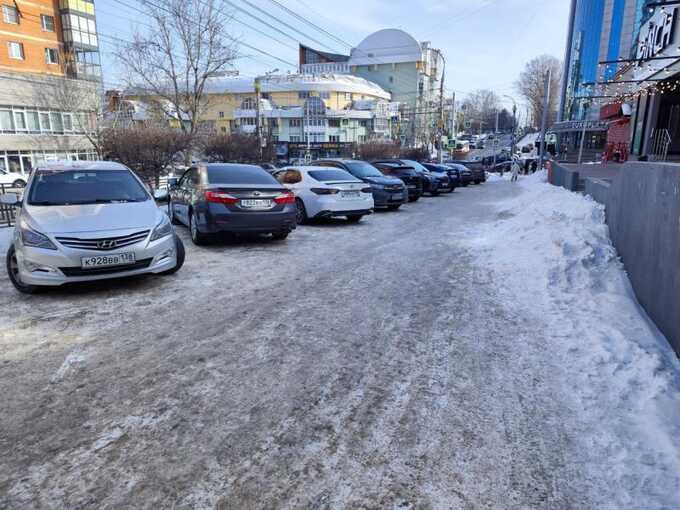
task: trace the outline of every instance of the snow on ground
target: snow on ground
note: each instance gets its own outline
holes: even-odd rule
[[[14,227],[0,227],[0,252],[4,257],[4,255],[10,244],[14,233]]]
[[[619,486],[611,488],[620,500],[607,502],[613,508],[677,508],[680,501],[680,363],[663,336],[650,321],[636,299],[624,269],[610,240],[603,207],[587,197],[547,184],[545,171],[521,179],[518,184],[498,182],[499,186],[519,186],[523,193],[497,203],[499,220],[470,232],[469,243],[501,284],[498,290],[520,310],[534,310],[538,324],[548,325],[548,337],[554,339],[554,356],[567,372],[568,390],[574,397],[579,421],[584,425],[583,438],[590,443],[591,459],[584,466],[596,480],[605,475]]]

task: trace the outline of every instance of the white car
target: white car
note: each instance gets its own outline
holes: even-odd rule
[[[1,168],[0,169],[0,185],[4,185],[6,187],[10,187],[19,189],[25,187],[28,179],[26,176],[20,173],[7,171]]]
[[[336,168],[309,166],[302,167],[288,167],[278,170],[273,174],[275,178],[294,193],[296,197],[298,223],[302,224],[311,219],[321,218],[344,217],[350,222],[359,222],[363,216],[373,213],[374,203],[371,187],[344,170]]]

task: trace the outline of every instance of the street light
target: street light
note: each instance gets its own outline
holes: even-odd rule
[[[517,104],[515,100],[512,96],[506,95],[501,96],[507,98],[512,101],[513,105],[513,120],[511,136],[511,156],[515,154],[515,140],[516,120]]]
[[[262,76],[256,76],[254,80],[254,85],[256,97],[256,135],[258,143],[258,147],[259,159],[261,163],[263,155],[263,145],[260,114],[261,86],[261,82]],[[277,68],[269,71],[264,74],[264,78],[267,79],[273,74],[280,70]]]

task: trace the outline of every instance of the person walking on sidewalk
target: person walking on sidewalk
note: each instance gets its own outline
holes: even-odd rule
[[[518,158],[515,156],[513,159],[511,170],[511,180],[512,182],[516,182],[518,180],[518,176],[520,171],[520,166]]]

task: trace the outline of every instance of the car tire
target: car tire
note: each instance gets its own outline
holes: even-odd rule
[[[390,211],[394,211],[398,210],[401,206],[403,204],[399,204],[395,205],[390,205],[386,208]]]
[[[284,231],[280,232],[274,233],[272,235],[272,239],[276,241],[281,241],[285,240],[288,236],[290,232],[288,231]]]
[[[430,195],[431,197],[435,197],[439,196],[439,192],[438,190],[436,191],[430,191]]]
[[[447,192],[449,193],[453,193],[456,187],[457,186],[453,185],[449,187]]]
[[[417,197],[409,197],[408,201],[411,202],[417,202],[419,200],[420,196],[415,196]]]
[[[18,179],[12,183],[12,187],[16,188],[21,189],[25,188],[26,184],[26,183],[24,180]]]
[[[296,198],[296,218],[297,224],[301,225],[306,224],[309,220],[304,203],[301,198]]]
[[[169,214],[170,220],[173,225],[181,225],[181,222],[175,217],[174,210],[172,202],[169,202]]]
[[[174,237],[176,250],[176,257],[177,261],[175,266],[173,268],[162,273],[159,274],[163,275],[170,275],[176,273],[183,266],[185,259],[185,248],[183,243],[179,237],[175,233]]]
[[[189,215],[189,229],[191,237],[192,242],[196,245],[201,245],[205,244],[208,240],[208,236],[201,233],[198,229],[196,219],[196,215],[193,210]]]
[[[346,218],[349,223],[358,223],[363,217],[363,215],[348,215]]]
[[[6,259],[6,266],[8,275],[13,286],[20,292],[27,294],[34,294],[43,290],[41,287],[22,283],[18,273],[18,265],[16,257],[15,245],[11,244],[7,252]]]

